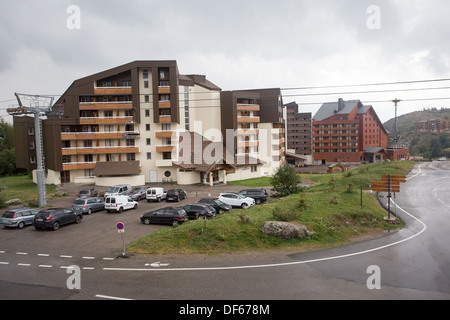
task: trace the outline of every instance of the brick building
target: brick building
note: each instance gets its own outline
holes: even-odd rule
[[[384,149],[388,148],[388,134],[378,117],[372,106],[365,106],[358,100],[345,101],[340,99],[336,102],[324,103],[312,119],[313,145],[313,156],[316,164],[321,164],[347,162],[356,162],[367,161],[371,162],[384,159],[385,155]]]

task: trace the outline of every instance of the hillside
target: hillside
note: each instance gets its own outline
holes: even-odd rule
[[[440,133],[416,133],[416,122],[422,120],[441,119],[450,120],[450,108],[444,108],[439,109],[435,108],[432,108],[430,109],[425,109],[421,111],[417,111],[402,115],[397,118],[397,129],[400,136],[399,144],[405,144],[410,146],[410,154],[413,156],[422,156],[426,158],[450,157],[450,134]],[[384,124],[385,128],[390,132],[393,138],[394,130],[394,119],[391,119]]]

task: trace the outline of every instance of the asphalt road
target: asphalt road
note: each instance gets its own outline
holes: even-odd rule
[[[146,226],[139,223],[138,218],[142,212],[148,209],[144,201],[138,210],[125,212],[120,215],[97,213],[87,217],[80,225],[64,227],[57,231],[38,232],[31,228],[20,230],[0,229],[0,299],[90,299],[185,300],[279,300],[326,299],[450,299],[450,239],[449,232],[450,198],[445,196],[450,192],[450,162],[435,162],[418,165],[408,176],[395,200],[399,207],[393,209],[405,222],[406,228],[371,240],[333,249],[307,253],[285,252],[253,253],[234,255],[204,256],[133,256],[129,259],[116,259],[123,242],[114,227],[117,220],[126,224],[125,240],[130,241],[162,226]],[[68,268],[71,264],[80,267],[80,289],[71,290],[67,289]],[[147,204],[153,207],[161,204]]]

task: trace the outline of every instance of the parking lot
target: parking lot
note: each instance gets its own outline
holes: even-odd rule
[[[122,213],[108,213],[104,210],[96,212],[90,215],[84,215],[81,223],[62,226],[58,231],[48,230],[36,230],[32,225],[21,230],[4,228],[0,228],[0,250],[23,252],[34,254],[70,255],[104,257],[115,257],[122,251],[122,239],[116,228],[117,222],[122,222],[125,226],[124,238],[126,245],[146,235],[162,228],[171,227],[163,225],[145,225],[141,223],[140,216],[144,213],[168,206],[182,206],[196,202],[202,198],[216,196],[223,192],[235,192],[249,188],[238,186],[220,184],[212,187],[203,185],[179,186],[175,184],[153,184],[146,187],[162,186],[167,190],[174,188],[182,188],[187,194],[187,198],[179,203],[157,202],[149,202],[141,200],[137,209],[126,210]],[[67,192],[68,196],[49,200],[47,205],[52,207],[71,208],[73,200],[76,199],[78,191],[85,189],[94,188],[100,192],[106,191],[107,187],[97,187],[90,185],[64,184],[60,190]]]

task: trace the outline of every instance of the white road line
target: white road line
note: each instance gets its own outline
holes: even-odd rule
[[[223,267],[183,268],[168,268],[164,269],[146,268],[103,268],[103,270],[108,271],[204,271],[225,270],[248,269],[263,268],[276,267],[297,265],[318,262],[334,260],[352,257],[369,253],[395,246],[413,239],[417,237],[425,231],[427,227],[423,222],[405,210],[400,207],[393,201],[391,202],[406,214],[421,224],[423,228],[417,233],[407,238],[385,245],[371,249],[353,253],[342,255],[328,257],[308,260],[302,261],[282,263],[259,265],[236,266],[228,267]]]
[[[22,252],[16,252],[16,255],[28,255],[28,253]]]
[[[6,252],[4,251],[0,251],[0,254],[4,254]]]
[[[51,255],[49,254],[37,254],[37,256],[45,257],[49,257]]]
[[[0,265],[8,265],[11,263],[7,262],[0,262]]]
[[[50,265],[39,265],[40,268],[51,268],[54,266]]]
[[[95,297],[105,299],[117,300],[121,300],[125,301],[128,300],[132,300],[134,299],[123,298],[110,296],[102,295],[97,294]]]
[[[31,264],[19,263],[16,265],[21,266],[27,267],[31,266]]]
[[[63,258],[72,258],[72,256],[66,255],[61,255],[58,257]]]
[[[83,270],[93,270],[96,268],[92,267],[83,267]]]
[[[114,260],[114,258],[110,258],[104,257],[103,260]]]
[[[82,257],[82,259],[93,260],[96,258],[94,257]]]

